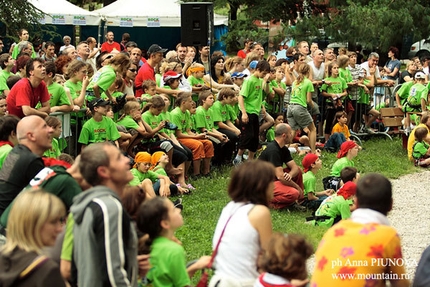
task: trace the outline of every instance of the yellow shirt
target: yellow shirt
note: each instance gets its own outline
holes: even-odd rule
[[[408,159],[411,161],[413,161],[412,153],[413,149],[413,146],[415,142],[415,132],[416,128],[420,127],[424,127],[430,132],[428,127],[424,124],[421,123],[412,130],[408,138],[407,149],[408,155]]]
[[[333,126],[332,131],[331,135],[332,134],[337,133],[342,133],[344,134],[346,139],[348,140],[350,136],[350,133],[347,125],[343,125],[342,127],[339,123],[337,123]]]

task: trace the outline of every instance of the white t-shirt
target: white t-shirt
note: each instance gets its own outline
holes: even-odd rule
[[[370,76],[369,65],[368,61],[367,61],[363,63],[362,62],[361,66],[366,72],[366,76],[368,77]],[[380,79],[381,77],[379,72],[379,68],[377,65],[376,70],[375,74],[376,78],[376,79]]]

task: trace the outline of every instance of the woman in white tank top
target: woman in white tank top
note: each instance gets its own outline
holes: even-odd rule
[[[257,160],[244,163],[233,171],[230,183],[228,189],[228,194],[232,200],[224,208],[217,224],[213,239],[213,248],[214,250],[225,226],[225,229],[214,262],[215,273],[210,282],[209,287],[216,287],[252,286],[259,275],[257,268],[257,259],[260,252],[266,245],[272,233],[272,223],[270,213],[268,206],[270,201],[273,196],[273,179],[275,176],[275,171],[274,166],[270,163]]]

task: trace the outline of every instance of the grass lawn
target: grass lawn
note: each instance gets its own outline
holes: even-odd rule
[[[187,260],[192,260],[204,255],[210,255],[212,250],[212,237],[219,216],[223,208],[229,200],[227,193],[227,187],[232,166],[226,166],[220,169],[213,170],[213,179],[200,179],[192,183],[197,189],[192,195],[183,197],[184,208],[183,212],[184,224],[176,233],[177,238],[182,241],[187,254]],[[363,149],[354,160],[356,166],[361,174],[372,172],[382,173],[389,178],[397,178],[402,175],[415,172],[419,170],[408,161],[406,151],[402,147],[401,138],[397,137],[392,141],[378,138],[363,141]],[[327,228],[304,225],[305,219],[310,213],[282,211],[272,210],[273,230],[285,233],[298,233],[304,235],[316,248],[324,233]],[[317,175],[317,189],[322,190],[322,178],[329,175],[331,167],[337,158],[335,153],[323,152],[321,158],[323,162],[323,167]],[[297,164],[301,167],[301,161],[303,157],[293,156]]]

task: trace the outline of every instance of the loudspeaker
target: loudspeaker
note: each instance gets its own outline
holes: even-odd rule
[[[203,2],[190,2],[186,3],[181,3],[181,44],[184,46],[209,46],[213,44],[213,32],[214,28],[213,3]]]

